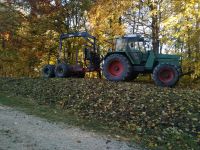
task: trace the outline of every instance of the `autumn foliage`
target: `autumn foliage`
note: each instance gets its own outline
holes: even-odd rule
[[[154,149],[179,149],[183,150],[190,149],[199,149],[200,129],[199,115],[200,105],[200,89],[198,85],[200,77],[200,0],[89,0],[5,0],[0,2],[0,90],[33,99],[38,104],[49,104],[77,114],[81,117],[90,120],[95,118],[99,121],[107,124],[111,130],[121,131],[133,137],[135,141],[148,147]],[[78,79],[51,79],[33,78],[41,76],[41,67],[46,63],[54,64],[57,56],[59,35],[63,33],[70,33],[80,31],[86,31],[97,37],[98,48],[101,50],[101,55],[105,55],[108,50],[112,47],[112,39],[126,34],[139,34],[149,38],[151,45],[156,53],[165,53],[181,55],[182,59],[183,73],[188,76],[183,77],[178,88],[171,89],[159,88],[151,84],[126,83],[112,83],[104,80]],[[69,42],[75,42],[75,46],[80,49],[84,42],[74,39]],[[148,82],[150,77],[139,77],[139,80],[143,79]],[[73,56],[76,51],[70,48],[70,52]],[[12,77],[33,77],[15,79]],[[194,81],[198,84],[192,86]],[[74,62],[73,59],[68,62]]]
[[[57,55],[58,45],[58,38],[61,33],[69,33],[79,31],[85,31],[89,32],[98,38],[100,49],[104,55],[112,45],[110,42],[114,38],[128,33],[133,34],[140,34],[149,37],[152,41],[153,51],[165,53],[175,53],[183,56],[183,63],[184,73],[185,73],[195,80],[199,79],[200,72],[199,55],[199,41],[200,20],[199,13],[200,11],[199,0],[195,0],[181,1],[177,0],[171,1],[163,0],[159,1],[155,0],[146,1],[134,0],[109,0],[105,1],[101,0],[95,1],[90,0],[78,1],[72,1],[48,0],[25,0],[19,1],[11,0],[7,0],[0,3],[0,44],[0,76],[39,76],[41,68],[50,58],[53,64]]]

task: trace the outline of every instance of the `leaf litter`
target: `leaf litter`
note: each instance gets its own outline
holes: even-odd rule
[[[25,97],[32,98],[40,104],[52,104],[61,106],[61,109],[66,109],[79,115],[80,117],[92,120],[94,118],[109,125],[116,125],[116,127],[134,135],[137,142],[142,143],[152,149],[156,148],[161,149],[164,147],[168,149],[199,149],[200,139],[199,140],[200,132],[200,90],[197,88],[193,89],[180,87],[171,89],[157,87],[151,84],[141,84],[130,82],[116,82],[118,83],[97,79],[54,79],[34,78],[36,79],[26,78],[17,79],[9,78],[0,78],[0,90]]]

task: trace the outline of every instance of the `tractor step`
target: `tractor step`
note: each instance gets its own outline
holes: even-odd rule
[[[139,72],[144,72],[145,70],[145,66],[135,66],[133,67],[134,71]]]

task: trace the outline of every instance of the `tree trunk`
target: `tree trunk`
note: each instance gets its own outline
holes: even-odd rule
[[[152,17],[152,25],[151,23],[152,31],[152,42],[153,50],[155,53],[159,53],[159,19],[158,12],[159,10],[157,9],[158,3],[156,2],[150,2],[150,3],[149,7],[152,12],[153,12]]]
[[[157,53],[159,52],[159,31],[158,22],[157,18],[158,20],[157,15],[156,15],[152,17],[152,43],[154,52]]]
[[[187,44],[188,50],[188,58],[190,62],[192,58],[192,52],[190,42],[190,32],[188,29],[188,40]],[[188,70],[189,73],[192,69],[191,66],[192,68],[191,64],[192,63],[188,64],[189,65]]]
[[[6,46],[5,42],[6,42],[4,37],[2,37],[2,49],[4,50]]]
[[[195,49],[196,53],[197,57],[198,57],[200,50],[200,36],[197,36],[196,45],[195,43],[195,48],[196,50]],[[196,17],[196,31],[200,32],[198,31],[200,27],[200,18],[197,14]],[[198,9],[199,9],[200,9],[199,6]],[[197,59],[197,61],[198,61],[198,60]],[[198,11],[199,11],[199,10],[198,10]]]

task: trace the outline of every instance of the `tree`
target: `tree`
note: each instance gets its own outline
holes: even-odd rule
[[[8,60],[3,54],[7,55],[11,51],[16,58],[9,60],[11,64],[15,64],[15,66],[10,65],[10,67],[6,64],[4,68],[10,68],[11,72],[7,69],[3,69],[7,76],[16,76],[20,75],[27,76],[31,76],[39,73],[39,68],[45,63],[47,63],[49,52],[51,55],[50,60],[55,59],[58,46],[59,36],[62,33],[66,33],[79,31],[85,29],[85,19],[84,12],[88,9],[90,4],[90,0],[81,1],[75,0],[66,1],[58,0],[7,0],[0,4],[4,6],[3,13],[0,14],[0,21],[2,26],[0,27],[1,39],[1,45],[2,57],[7,64]]]
[[[179,52],[183,54],[184,58],[183,64],[186,72],[195,74],[192,74],[192,77],[198,79],[200,76],[200,66],[199,62],[200,58],[199,52],[200,52],[200,22],[200,16],[199,18],[200,11],[199,0],[192,0],[182,1],[175,0],[171,1],[171,11],[174,13],[171,13],[167,20],[166,19],[164,23],[163,21],[163,26],[167,32],[168,29],[168,34],[170,33],[174,40],[173,45],[178,45]]]
[[[136,34],[140,34],[151,38],[152,39],[152,43],[153,49],[155,53],[162,52],[162,47],[161,38],[163,37],[161,31],[162,29],[161,24],[164,19],[165,19],[167,11],[166,10],[168,6],[169,2],[168,0],[150,0],[146,1],[142,0],[135,0],[135,5],[132,6],[134,7],[129,8],[127,12],[125,13],[124,18],[124,22],[130,26],[132,27],[130,33]]]
[[[121,18],[124,12],[132,5],[132,1],[122,0],[111,0],[103,1],[105,0],[101,0],[94,2],[89,12],[88,11],[89,29],[94,36],[96,36],[99,41],[100,41],[101,45],[107,46],[108,43],[104,41],[106,41],[110,40],[117,36],[121,36],[121,35],[125,34],[124,26],[122,23],[122,18]]]

